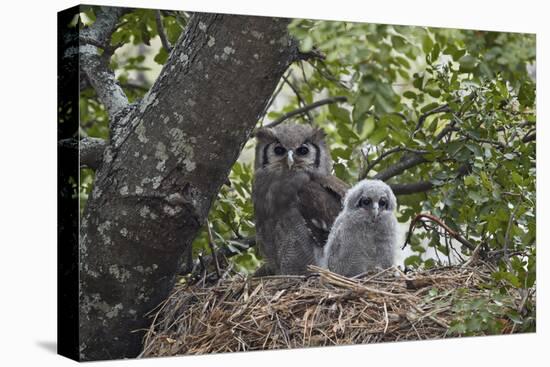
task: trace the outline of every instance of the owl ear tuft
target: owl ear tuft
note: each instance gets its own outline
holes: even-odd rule
[[[325,131],[321,128],[317,127],[316,126],[313,130],[311,137],[312,142],[316,143],[320,143],[323,142],[326,136],[326,135]]]
[[[261,128],[256,131],[254,135],[257,140],[260,141],[272,141],[277,139],[274,130],[266,127],[267,128]]]

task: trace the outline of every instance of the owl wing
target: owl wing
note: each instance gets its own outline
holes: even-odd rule
[[[327,240],[332,225],[342,208],[342,201],[349,186],[335,176],[329,175],[310,174],[311,180],[303,185],[298,192],[298,208],[302,216],[305,220],[307,227],[318,246],[323,247]]]

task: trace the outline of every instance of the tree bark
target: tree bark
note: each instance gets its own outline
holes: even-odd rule
[[[80,240],[80,354],[81,360],[91,360],[134,357],[140,352],[143,331],[148,325],[146,314],[168,296],[183,255],[204,223],[213,201],[259,118],[284,71],[296,56],[294,45],[287,33],[288,20],[263,17],[205,14],[194,14],[184,34],[174,46],[169,58],[156,82],[140,103],[121,109],[123,99],[109,75],[103,75],[117,99],[111,106],[117,120],[95,177],[94,187],[81,221]],[[95,88],[102,89],[101,80],[89,78]]]
[[[106,7],[100,7],[97,12],[97,19],[92,26],[84,28],[80,33],[80,45],[79,50],[80,58],[80,62],[82,69],[87,76],[87,79],[95,90],[100,100],[104,105],[110,116],[112,117],[123,109],[128,105],[128,100],[124,92],[117,81],[113,72],[108,69],[109,58],[113,51],[110,45],[110,38],[115,29],[120,17],[130,10],[126,8]],[[104,53],[99,52],[101,47]]]

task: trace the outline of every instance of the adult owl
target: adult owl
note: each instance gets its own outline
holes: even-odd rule
[[[353,276],[379,268],[384,269],[393,266],[397,234],[397,221],[393,212],[396,207],[396,199],[390,187],[380,180],[363,180],[352,187],[347,193],[344,200],[344,208],[335,221],[324,249],[322,265],[332,271],[345,276]]]
[[[255,175],[253,187],[253,197],[256,227],[256,235],[260,251],[266,261],[255,275],[294,274],[305,274],[308,264],[320,265],[325,244],[332,224],[342,207],[342,200],[348,187],[345,183],[331,174],[332,160],[324,139],[325,135],[324,130],[306,125],[290,123],[261,129],[256,134]]]

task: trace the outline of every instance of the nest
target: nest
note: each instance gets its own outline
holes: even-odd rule
[[[375,274],[368,274],[358,278],[347,278],[317,267],[310,267],[313,273],[309,276],[281,276],[257,278],[235,277],[221,280],[212,287],[192,286],[178,286],[155,314],[152,325],[145,337],[143,356],[164,356],[288,348],[371,343],[391,341],[432,339],[450,336],[448,332],[453,315],[452,308],[455,294],[459,288],[463,297],[481,296],[485,291],[480,285],[490,279],[490,271],[482,267],[451,267],[435,269],[406,275],[396,268],[391,268]]]

